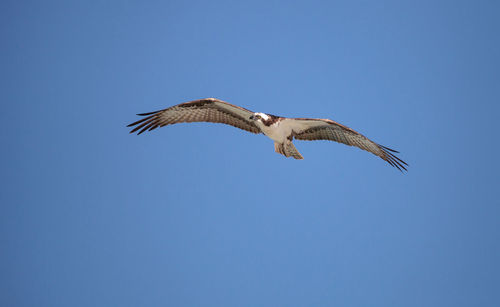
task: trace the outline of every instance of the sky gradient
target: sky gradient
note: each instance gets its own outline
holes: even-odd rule
[[[500,306],[500,230],[498,116],[500,112],[500,5],[493,1],[96,1],[2,1],[0,8],[1,68],[0,79],[2,165],[0,203],[0,306]],[[378,143],[401,151],[400,157],[410,165],[405,175],[368,152],[332,142],[294,142],[305,159],[299,162],[276,154],[271,140],[229,126],[203,123],[173,125],[138,136],[130,134],[126,125],[138,119],[135,114],[158,110],[178,103],[206,97],[215,97],[255,111],[291,117],[330,118],[354,129]]]

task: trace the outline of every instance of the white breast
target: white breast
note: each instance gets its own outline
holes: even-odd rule
[[[256,122],[256,123],[266,136],[267,136],[273,140],[280,143],[284,143],[286,139],[292,132],[292,128],[290,124],[287,120],[282,120],[284,121],[279,121],[275,123],[268,127],[263,124],[259,121]]]

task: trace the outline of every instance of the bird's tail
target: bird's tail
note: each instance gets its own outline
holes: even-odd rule
[[[274,143],[275,151],[280,154],[281,154],[287,157],[292,157],[296,159],[303,159],[303,156],[300,154],[291,141],[288,140],[284,142],[286,143],[280,143],[276,142]]]

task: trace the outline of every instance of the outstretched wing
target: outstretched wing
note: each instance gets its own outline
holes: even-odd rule
[[[352,129],[331,120],[327,119],[293,118],[295,119],[289,119],[294,133],[294,138],[301,140],[331,140],[351,146],[355,146],[372,153],[378,156],[400,170],[406,170],[405,166],[408,166],[408,164],[396,156],[397,151],[378,144]]]
[[[158,111],[148,113],[136,114],[140,116],[148,116],[128,125],[128,127],[137,126],[129,132],[132,133],[138,131],[139,135],[147,130],[150,131],[167,125],[185,122],[204,122],[221,123],[230,125],[253,133],[261,133],[260,129],[256,126],[254,122],[249,119],[253,112],[238,106],[213,98],[207,98],[183,103]]]

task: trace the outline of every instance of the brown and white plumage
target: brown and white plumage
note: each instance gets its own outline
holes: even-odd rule
[[[148,113],[136,114],[147,117],[128,125],[128,127],[139,125],[130,132],[132,133],[139,130],[138,134],[171,124],[186,122],[207,122],[227,124],[256,134],[261,132],[254,122],[249,119],[253,112],[238,106],[213,98],[207,98],[183,103],[158,111]]]
[[[293,157],[297,159],[303,159],[302,155],[298,152],[292,142],[293,138],[300,140],[329,140],[360,148],[378,156],[400,170],[406,170],[404,161],[395,156],[396,151],[373,142],[361,134],[347,127],[329,119],[293,118],[281,117],[263,113],[255,113],[244,108],[213,98],[207,98],[179,104],[159,111],[139,114],[146,117],[127,126],[136,126],[130,133],[138,132],[138,134],[171,124],[186,122],[207,122],[227,124],[254,133],[262,133],[274,140],[275,144],[275,151],[288,157]]]
[[[319,119],[297,118],[293,120],[304,124],[305,128],[302,129],[295,132],[294,137],[299,140],[327,140],[334,141],[351,146],[355,146],[359,148],[372,153],[378,156],[400,170],[405,168],[406,163],[394,154],[399,152],[389,148],[378,144],[372,141],[363,135],[350,128],[329,119]]]

